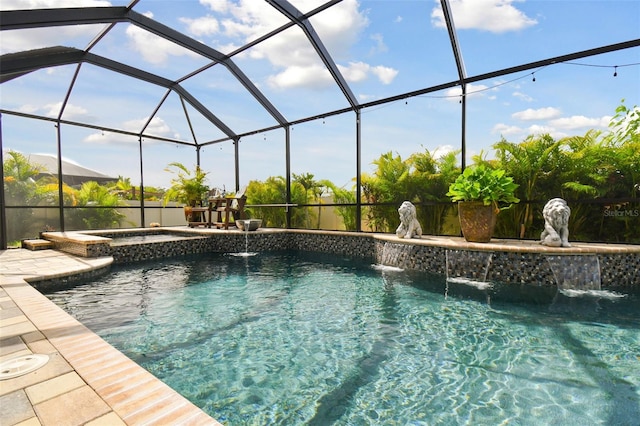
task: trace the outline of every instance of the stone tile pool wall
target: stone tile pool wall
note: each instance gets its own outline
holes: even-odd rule
[[[557,286],[546,255],[597,255],[600,266],[602,287],[614,290],[640,286],[640,246],[593,245],[593,250],[587,245],[567,251],[550,250],[531,241],[510,241],[481,245],[466,242],[462,239],[438,237],[415,240],[403,240],[387,234],[355,233],[336,231],[288,230],[271,229],[248,232],[210,232],[191,230],[182,232],[163,228],[150,229],[91,232],[91,239],[85,241],[81,239],[73,243],[57,239],[57,248],[88,257],[112,256],[115,264],[125,263],[192,254],[214,252],[273,251],[291,249],[312,252],[332,253],[357,257],[405,269],[443,274],[447,274],[447,255],[463,253],[489,253],[491,257],[486,280],[513,284],[529,284],[537,286]],[[126,244],[126,237],[163,234],[175,235],[175,240]],[[461,273],[478,274],[479,266],[469,265],[467,271],[456,271]],[[72,244],[87,245],[82,250]],[[394,252],[392,257],[387,256],[390,249]]]
[[[373,261],[376,259],[375,252],[375,241],[371,234],[336,232],[330,233],[319,231],[306,231],[297,230],[288,232],[289,241],[288,245],[290,249],[312,252],[333,253],[341,255],[357,257]]]
[[[571,263],[571,256],[597,256],[600,268],[601,285],[603,289],[611,289],[640,288],[640,247],[635,252],[598,253],[596,248],[592,253],[574,253],[558,254],[558,252],[546,253],[541,247],[541,252],[529,251],[518,252],[511,249],[505,251],[495,250],[477,250],[461,248],[442,247],[431,245],[420,245],[412,242],[406,243],[377,240],[375,244],[376,261],[409,270],[426,271],[441,274],[447,274],[447,252],[482,253],[490,253],[491,257],[487,273],[486,280],[511,284],[531,284],[539,286],[557,286],[556,279],[547,258],[551,255],[555,256],[562,255]],[[399,253],[395,258],[389,259],[384,252],[390,246],[394,247]],[[473,276],[476,272],[477,265],[469,265],[474,270],[458,271],[462,275]],[[397,247],[405,247],[398,251]]]

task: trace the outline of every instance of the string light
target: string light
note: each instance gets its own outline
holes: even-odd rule
[[[535,73],[553,65],[569,65],[591,67],[610,68],[614,68],[614,72],[613,76],[617,78],[617,67],[628,67],[639,66],[640,62],[617,65],[606,65],[592,64],[564,61],[566,62],[555,62],[545,65],[530,73],[524,74],[506,81],[502,81],[494,85],[477,89],[462,95],[455,94],[447,95],[431,95],[429,94],[415,95],[420,98],[443,99],[458,97],[463,98],[464,96],[468,96],[482,92],[492,90],[498,87],[506,85],[531,76],[532,82],[536,82],[536,78]],[[369,113],[384,108],[389,107],[392,103],[388,103],[374,108],[369,108],[363,111],[363,114]],[[408,103],[407,98],[403,98],[406,106]],[[459,103],[462,103],[461,99]]]

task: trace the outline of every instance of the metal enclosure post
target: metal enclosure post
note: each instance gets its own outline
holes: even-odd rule
[[[461,105],[462,103],[461,120],[462,131],[461,134],[461,169],[464,171],[466,163],[466,86],[466,70],[465,68],[462,54],[458,40],[451,8],[448,0],[440,0],[444,19],[446,24],[453,53],[457,68],[462,94]]]
[[[240,170],[239,149],[239,145],[240,139],[238,138],[234,138],[233,142],[234,146],[234,150],[235,182],[235,192],[237,193],[240,189]]]
[[[4,179],[4,166],[0,170],[0,181],[2,182],[2,186],[0,188],[0,250],[6,250],[8,245],[7,233],[6,216],[6,204],[5,200]],[[3,151],[2,128],[2,115],[0,112],[0,164],[4,165]]]
[[[58,177],[59,215],[59,219],[60,231],[65,232],[64,209],[63,176],[62,167],[62,160],[61,137],[61,124],[59,119],[55,125],[57,132],[57,143]]]
[[[361,208],[362,210],[361,201],[361,113],[360,109],[355,109],[356,115],[356,231],[362,231],[361,220]]]
[[[461,171],[464,171],[466,167],[466,104],[467,98],[466,93],[467,87],[466,83],[462,83],[462,97],[461,102],[462,106],[461,117]]]
[[[142,141],[142,136],[139,136],[139,149],[140,171],[140,198],[141,220],[141,227],[145,228],[145,219],[144,186],[143,154]]]
[[[290,143],[290,127],[288,124],[285,128],[285,148],[286,170],[286,201],[287,206],[285,207],[286,211],[286,227],[288,230],[291,226],[292,213],[291,215],[290,205],[292,201],[291,194],[291,182]]]

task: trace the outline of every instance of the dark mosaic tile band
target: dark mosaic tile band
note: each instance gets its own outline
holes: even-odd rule
[[[543,253],[535,253],[504,251],[481,252],[472,250],[452,249],[437,246],[406,243],[401,240],[393,242],[376,239],[373,234],[352,234],[343,232],[329,233],[297,230],[293,231],[200,234],[176,232],[176,240],[143,243],[111,245],[103,242],[88,244],[68,242],[56,242],[56,249],[87,257],[112,256],[115,263],[125,263],[199,253],[256,251],[298,250],[312,252],[332,253],[368,259],[374,262],[405,269],[481,279],[486,276],[486,280],[512,284],[525,284],[535,286],[557,286],[547,255]],[[636,253],[597,254],[600,266],[602,287],[608,289],[621,289],[640,286],[640,255]],[[167,233],[163,230],[138,232],[129,230],[125,232],[94,234],[102,237],[122,239],[128,237]],[[567,261],[571,261],[571,256],[566,256]]]

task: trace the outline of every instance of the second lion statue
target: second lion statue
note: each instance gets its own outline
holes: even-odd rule
[[[545,228],[543,232],[542,230],[540,244],[553,247],[572,247],[568,240],[569,233],[568,228],[568,224],[571,211],[565,200],[561,198],[554,198],[547,202],[543,209],[543,215],[545,222]]]
[[[397,237],[402,238],[420,238],[422,234],[421,226],[418,220],[415,206],[410,201],[404,201],[401,205],[398,210],[400,218],[400,224],[396,230]]]

